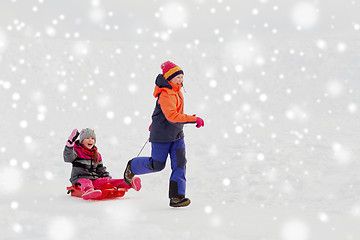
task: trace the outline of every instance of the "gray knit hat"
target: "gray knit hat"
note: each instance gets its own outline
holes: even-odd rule
[[[88,137],[92,137],[95,138],[95,143],[96,141],[96,135],[93,129],[87,128],[86,129],[82,129],[79,136],[80,143],[82,143],[83,140]]]

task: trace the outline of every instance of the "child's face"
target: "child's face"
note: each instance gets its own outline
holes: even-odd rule
[[[88,137],[84,139],[82,143],[86,148],[91,149],[94,147],[95,143],[95,138],[91,137]]]
[[[176,76],[172,79],[169,81],[172,82],[173,84],[182,85],[183,83],[183,77],[184,75],[182,74],[180,74]]]

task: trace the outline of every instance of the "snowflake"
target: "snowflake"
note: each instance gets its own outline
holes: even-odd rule
[[[314,4],[306,2],[300,2],[293,7],[292,15],[292,19],[298,28],[299,29],[305,28],[306,29],[312,28],[317,24],[318,20],[318,11],[315,6]]]
[[[179,3],[170,3],[163,7],[160,8],[161,14],[160,13],[161,19],[163,24],[170,28],[178,28],[183,27],[188,25],[186,24],[187,18],[187,12],[183,5]]]
[[[299,219],[293,219],[284,223],[281,230],[281,236],[283,240],[305,240],[309,239],[310,231],[308,225],[303,221]]]
[[[74,239],[74,235],[76,231],[76,226],[74,222],[70,219],[69,218],[60,216],[61,217],[55,217],[49,221],[48,230],[48,236],[50,240],[63,240]],[[66,229],[66,231],[63,230]]]

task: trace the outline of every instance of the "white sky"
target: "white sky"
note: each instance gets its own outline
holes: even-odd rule
[[[79,0],[75,1],[71,0],[3,0],[1,4],[0,29],[8,35],[21,35],[30,37],[40,33],[42,37],[52,37],[61,38],[74,35],[83,40],[100,38],[112,40],[127,41],[148,41],[165,40],[191,42],[197,39],[203,42],[225,41],[230,39],[242,37],[252,34],[266,37],[289,36],[293,37],[359,34],[360,17],[359,16],[360,4],[357,0],[349,1],[338,0],[328,1],[309,1],[269,0],[218,0],[154,1]]]

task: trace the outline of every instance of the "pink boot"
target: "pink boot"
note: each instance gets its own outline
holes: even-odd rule
[[[87,189],[82,195],[82,197],[84,200],[93,199],[94,199],[100,196],[101,196],[102,192],[101,190],[95,190],[92,188]]]
[[[141,185],[141,180],[140,178],[135,176],[135,177],[132,178],[131,186],[134,190],[138,191],[140,190],[142,186]]]

